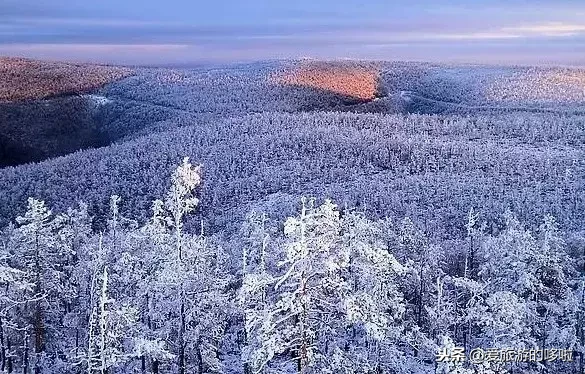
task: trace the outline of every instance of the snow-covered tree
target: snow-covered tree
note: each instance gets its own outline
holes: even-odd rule
[[[110,369],[119,366],[131,356],[124,352],[124,343],[131,338],[130,332],[136,321],[136,311],[134,308],[125,306],[116,306],[116,301],[110,297],[108,286],[108,274],[107,267],[104,267],[101,276],[101,284],[97,290],[98,296],[95,305],[92,306],[88,323],[88,342],[86,362],[87,362],[87,374],[99,373],[104,374],[110,372]],[[93,283],[97,284],[97,279],[93,279]]]
[[[443,287],[447,277],[444,270],[445,254],[443,248],[431,243],[426,234],[409,218],[404,218],[395,229],[394,238],[395,242],[391,245],[399,255],[406,269],[405,277],[401,280],[401,287],[408,302],[408,313],[407,332],[414,348],[413,353],[417,358],[421,354],[428,358],[436,349],[438,335],[447,333],[452,315],[449,310],[451,301],[447,296],[448,290]]]
[[[526,341],[544,348],[556,344],[571,347],[574,343],[574,327],[567,317],[574,314],[574,303],[570,280],[574,273],[574,269],[565,249],[565,245],[559,233],[556,222],[551,216],[546,217],[536,236],[526,229],[522,225],[514,215],[508,212],[506,216],[506,228],[500,235],[487,239],[482,249],[483,259],[479,274],[484,281],[489,283],[488,293],[507,291],[514,293],[525,307],[525,311],[518,310],[517,313],[526,315],[527,321],[532,327],[531,337],[536,341]]]
[[[171,187],[164,200],[156,200],[153,204],[153,216],[137,235],[137,239],[143,244],[144,252],[136,255],[143,258],[140,270],[145,277],[139,284],[140,305],[144,305],[146,332],[145,339],[151,342],[161,342],[169,336],[173,338],[168,348],[152,343],[147,346],[162,348],[151,353],[153,371],[159,370],[162,360],[168,360],[171,356],[176,358],[176,368],[179,373],[194,371],[198,373],[210,372],[221,373],[223,369],[218,357],[218,351],[231,307],[228,295],[230,278],[225,269],[225,256],[222,246],[201,234],[192,234],[184,231],[185,217],[194,211],[199,202],[194,193],[201,182],[201,167],[192,165],[185,158],[182,164],[173,172]],[[138,347],[144,354],[149,352]],[[143,347],[145,340],[140,340]]]
[[[260,345],[254,347],[246,358],[255,372],[260,372],[292,362],[299,373],[326,372],[358,372],[367,371],[365,366],[361,368],[359,363],[373,362],[368,365],[372,370],[384,364],[389,355],[384,355],[393,345],[397,338],[397,322],[404,310],[402,298],[395,285],[394,279],[403,269],[382,244],[382,240],[367,232],[368,227],[365,220],[352,213],[346,222],[341,218],[340,213],[330,200],[316,207],[313,200],[303,199],[300,215],[286,219],[284,227],[285,240],[282,247],[284,258],[279,264],[281,270],[274,278],[274,286],[266,308],[259,313],[256,309],[248,310],[247,330]],[[248,276],[244,283],[248,290],[254,288],[250,285],[265,286],[255,278]]]
[[[253,211],[247,215],[246,220],[240,231],[240,235],[243,239],[242,252],[242,285],[238,294],[238,303],[243,319],[243,342],[244,348],[242,356],[244,363],[244,374],[249,374],[252,356],[256,350],[261,348],[262,342],[259,336],[254,334],[254,330],[261,321],[268,317],[269,310],[268,295],[275,280],[270,272],[274,267],[273,251],[271,251],[272,238],[266,214]]]
[[[35,372],[39,372],[42,366],[49,364],[41,362],[47,359],[47,346],[58,341],[55,331],[59,331],[60,315],[66,310],[67,306],[75,296],[74,286],[70,281],[71,267],[75,262],[69,229],[65,215],[54,216],[49,208],[42,201],[30,198],[28,202],[28,208],[25,214],[17,218],[18,227],[14,232],[12,243],[15,254],[14,264],[26,274],[27,282],[34,285],[23,298],[30,300],[23,309],[23,316],[27,325],[25,335],[32,336],[34,351],[34,362]],[[29,347],[25,346],[25,357],[31,357],[27,351]]]

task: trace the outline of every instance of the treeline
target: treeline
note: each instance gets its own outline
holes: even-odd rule
[[[84,204],[55,215],[43,201],[29,198],[27,211],[2,231],[0,243],[0,371],[7,373],[305,373],[484,373],[488,372],[567,373],[583,370],[583,288],[585,240],[563,234],[553,216],[545,216],[537,230],[530,231],[509,211],[503,215],[504,226],[494,231],[473,209],[460,219],[465,235],[461,240],[435,241],[408,218],[371,219],[356,209],[339,209],[333,202],[302,198],[296,213],[280,224],[261,211],[252,209],[235,235],[208,235],[202,227],[193,230],[185,228],[186,216],[195,214],[206,194],[200,195],[202,169],[185,159],[173,174],[167,192],[151,204],[151,216],[144,225],[120,213],[120,198],[112,195],[106,229],[99,231],[92,230],[92,218]],[[574,361],[495,363],[476,365],[435,362],[438,351],[453,344],[466,348],[573,349]]]

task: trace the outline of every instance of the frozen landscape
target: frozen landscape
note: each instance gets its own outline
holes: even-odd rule
[[[9,78],[0,84],[0,373],[227,373],[377,373],[583,373],[585,352],[585,69],[573,68],[403,62],[290,60],[175,68],[134,67],[128,68],[47,63],[0,58],[0,70]],[[454,347],[484,350],[485,356],[476,362],[453,358]],[[511,352],[507,359],[489,355],[490,349]],[[51,80],[57,70],[62,79]],[[520,357],[533,349],[533,357]]]

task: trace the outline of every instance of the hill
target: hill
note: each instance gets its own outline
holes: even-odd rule
[[[368,101],[382,95],[382,88],[380,80],[380,67],[374,64],[360,63],[324,62],[304,62],[273,76],[272,79],[279,84],[314,88],[335,93],[347,97],[348,101]]]
[[[0,75],[3,79],[0,83],[0,103],[45,98],[53,96],[84,93],[98,88],[106,84],[123,78],[131,74],[131,69],[118,67],[83,64],[76,64],[53,62],[44,62],[19,58],[0,57]]]

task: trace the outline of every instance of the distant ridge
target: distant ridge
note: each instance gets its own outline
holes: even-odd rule
[[[12,57],[0,57],[0,103],[40,99],[54,96],[85,93],[109,83],[120,79],[132,74],[132,70],[127,68],[103,65],[80,64],[57,62],[48,62]]]

